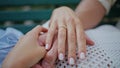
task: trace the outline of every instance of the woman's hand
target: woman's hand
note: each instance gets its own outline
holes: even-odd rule
[[[46,40],[46,49],[48,49],[48,50],[52,47],[53,43],[53,39],[55,35],[56,29],[58,32],[58,53],[59,57],[58,55],[59,60],[63,60],[65,56],[65,50],[68,49],[68,54],[69,64],[75,64],[76,51],[76,47],[78,50],[79,56],[82,60],[83,59],[85,58],[86,50],[86,40],[87,42],[87,43],[92,44],[94,43],[88,38],[86,36],[81,22],[77,16],[74,12],[74,11],[67,7],[62,7],[55,9],[53,12],[52,16],[50,20],[50,27],[48,31],[48,34]],[[69,46],[66,46],[67,45]]]
[[[2,68],[29,68],[36,64],[37,63],[45,56],[46,52],[45,48],[41,45],[39,44],[38,39],[39,41],[40,32],[45,32],[48,30],[40,26],[38,26],[36,27],[30,31],[24,36],[20,39],[16,45],[9,54],[8,54],[3,63]]]
[[[33,66],[32,68],[43,68],[41,67],[46,68],[55,68],[55,64],[57,57],[58,51],[58,47],[57,49],[58,45],[57,33],[56,33],[53,43],[53,44],[52,48],[48,51],[42,61],[41,61]],[[39,37],[39,43],[40,45],[44,45],[45,43],[46,38],[47,34],[48,33],[45,33]],[[87,37],[87,41],[88,41],[86,44],[90,45],[91,43],[90,39]]]

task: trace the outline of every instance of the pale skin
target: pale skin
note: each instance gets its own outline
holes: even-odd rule
[[[45,46],[44,48],[47,32],[46,34],[47,30],[47,29],[40,26],[37,26],[22,37],[19,40],[15,46],[8,54],[4,60],[2,66],[2,68],[46,68],[50,67],[53,68],[56,66],[51,63],[51,66],[46,67],[43,63],[45,61],[40,60],[43,59],[47,61],[47,59],[44,59],[44,58],[47,52],[47,55],[54,54],[54,58],[57,58],[57,34],[56,37],[55,36],[54,41],[53,46],[49,52],[46,51]],[[49,56],[50,59],[51,57],[51,61],[49,62],[55,62],[56,59],[53,60],[52,57]],[[40,34],[41,32],[45,32],[44,34]]]
[[[44,53],[45,57],[44,58],[42,62],[41,61],[41,65],[37,64],[37,62],[41,59],[40,57],[38,61],[37,59],[36,62],[32,64],[29,64],[35,66],[39,66],[38,68],[42,67],[47,68],[53,68],[54,66],[55,61],[57,58],[57,54],[59,59],[61,58],[59,58],[59,54],[62,53],[64,57],[65,51],[65,49],[68,49],[68,59],[73,58],[75,61],[76,54],[75,56],[76,50],[75,52],[76,47],[78,47],[79,55],[81,55],[81,52],[85,54],[86,52],[86,43],[91,45],[94,44],[85,34],[84,31],[85,30],[95,27],[98,24],[105,14],[106,11],[102,5],[96,0],[83,0],[78,6],[75,11],[74,11],[67,7],[61,7],[54,10],[50,20],[50,26],[48,31],[48,35],[47,36],[46,41],[45,41],[48,46],[45,48],[50,51],[46,52]],[[58,41],[54,41],[54,36],[56,36],[56,31],[55,33],[56,29],[58,32],[58,40],[56,39]],[[64,25],[67,27],[63,28],[63,26],[61,29],[61,25],[62,26]],[[15,62],[12,64],[16,64]],[[54,42],[54,43],[52,42],[53,40]],[[68,46],[68,48],[65,47]],[[62,44],[61,42],[62,39]],[[82,60],[81,56],[80,57]],[[27,66],[29,63],[28,61],[28,63]],[[20,67],[23,68],[25,67]],[[77,42],[77,46],[76,44]],[[13,57],[15,57],[14,55]],[[46,56],[45,54],[46,53]],[[63,59],[64,61],[64,58]],[[4,67],[4,64],[3,65]]]
[[[104,16],[106,12],[105,8],[103,7],[101,3],[100,3],[96,0],[82,0],[82,1],[78,6],[74,12],[73,10],[69,8],[64,6],[56,9],[53,11],[50,21],[50,26],[48,32],[48,34],[46,40],[46,49],[49,50],[53,45],[52,46],[53,39],[55,35],[55,32],[57,29],[58,33],[58,48],[57,53],[58,51],[58,57],[60,60],[64,60],[65,50],[67,49],[66,46],[68,46],[68,54],[69,64],[75,64],[75,60],[76,54],[75,56],[76,51],[75,51],[77,46],[78,48],[79,56],[81,59],[85,59],[86,49],[86,43],[92,44],[92,45],[94,44],[92,40],[91,40],[86,36],[84,31],[88,29],[90,29],[96,26],[101,20]],[[54,54],[50,54],[50,55],[47,54],[45,58],[45,59],[49,59],[44,63],[42,63],[46,66],[50,65],[49,66],[53,65],[51,63],[55,64],[53,63],[55,62],[50,62],[51,60],[52,59],[48,57],[54,57]],[[74,59],[73,63],[70,62],[70,58]],[[60,54],[64,55],[63,56],[63,58],[60,58]],[[54,60],[57,58],[51,58]],[[49,68],[51,68],[50,66]]]
[[[47,29],[44,28],[40,26],[38,26],[36,27],[30,31],[25,35],[19,39],[19,40],[15,46],[8,54],[3,62],[2,67],[3,68],[53,68],[55,67],[54,62],[57,60],[53,58],[57,58],[57,48],[58,50],[57,46],[58,44],[57,35],[56,33],[56,38],[55,36],[53,46],[50,50],[50,51],[47,52],[44,46],[45,45],[45,41],[46,39],[47,33],[45,33],[41,35],[40,32],[47,32]],[[45,61],[49,62],[49,64],[45,63]],[[54,55],[54,57],[51,56]],[[48,59],[49,58],[51,59]],[[41,60],[42,59],[44,60]]]
[[[38,39],[39,41],[40,32],[47,32],[47,29],[44,28],[40,26],[38,26],[36,27],[30,31],[20,39],[13,49],[9,53],[6,57],[4,61],[3,60],[2,68],[30,68],[39,62],[45,55],[47,51],[46,50],[42,44],[40,43],[39,43]],[[42,68],[42,66],[39,66],[39,68]],[[36,68],[38,67],[33,67]]]

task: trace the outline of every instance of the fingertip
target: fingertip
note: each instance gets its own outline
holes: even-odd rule
[[[85,53],[84,52],[80,52],[79,57],[80,59],[84,60],[85,58]]]
[[[86,34],[86,43],[89,45],[94,45],[94,41],[92,41]]]
[[[69,57],[69,63],[70,65],[74,65],[75,63],[75,59],[71,57],[70,59]]]
[[[58,58],[60,59],[58,60],[64,60],[64,54],[62,53],[60,53]]]
[[[90,40],[91,41],[90,44],[93,45],[95,44],[94,41]]]
[[[95,43],[91,40],[87,40],[87,44],[93,46]]]
[[[54,35],[50,36],[52,35],[48,33],[46,39],[46,45],[45,46],[46,50],[49,50],[51,47]]]
[[[48,50],[49,50],[49,46],[50,45],[46,44],[45,49]]]

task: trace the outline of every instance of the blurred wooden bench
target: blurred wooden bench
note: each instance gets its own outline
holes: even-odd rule
[[[81,0],[1,0],[0,3],[0,24],[1,24],[0,28],[5,28],[9,26],[4,26],[3,24],[7,21],[15,22],[14,23],[15,25],[10,26],[20,30],[24,33],[25,33],[30,30],[35,26],[38,24],[42,24],[43,23],[39,23],[32,25],[23,25],[23,21],[29,20],[36,21],[34,22],[38,21],[40,22],[44,20],[48,20],[50,17],[53,10],[54,9],[60,6],[68,6],[72,8],[75,8],[76,6],[80,1]],[[117,21],[116,19],[120,17],[120,1],[118,0],[118,3],[117,1],[115,6],[114,4],[114,8],[113,6],[112,10],[108,16],[106,16],[106,18],[101,22],[108,23],[106,22],[111,22],[113,24]],[[29,10],[29,8],[26,10],[21,9],[23,10],[20,9],[22,8],[26,6],[29,6],[30,8]]]

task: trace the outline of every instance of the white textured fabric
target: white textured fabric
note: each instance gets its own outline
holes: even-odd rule
[[[116,1],[117,0],[98,0],[104,7],[106,10],[106,14],[108,14],[112,6]]]
[[[119,30],[116,28],[112,26],[106,25],[103,26],[99,27],[96,29],[94,29],[86,31],[86,33],[95,43],[95,45],[93,46],[87,46],[87,53],[86,58],[85,60],[81,60],[79,59],[77,51],[76,52],[77,57],[76,58],[76,64],[71,66],[71,65],[68,64],[67,54],[65,60],[63,61],[57,61],[56,64],[56,68],[119,68],[120,66],[120,30]]]
[[[86,33],[89,37],[90,38],[95,42],[95,45],[93,46],[87,46],[87,50],[86,59],[84,60],[80,60],[80,58],[78,56],[77,50],[76,53],[77,57],[76,58],[76,64],[71,66],[71,65],[68,64],[67,54],[66,56],[65,54],[65,59],[62,61],[57,60],[56,64],[56,68],[119,68],[120,66],[120,29],[117,29],[116,27],[109,25],[105,25],[101,26],[95,29],[93,29],[86,31]],[[42,26],[44,26],[44,27],[48,28],[48,22]]]

